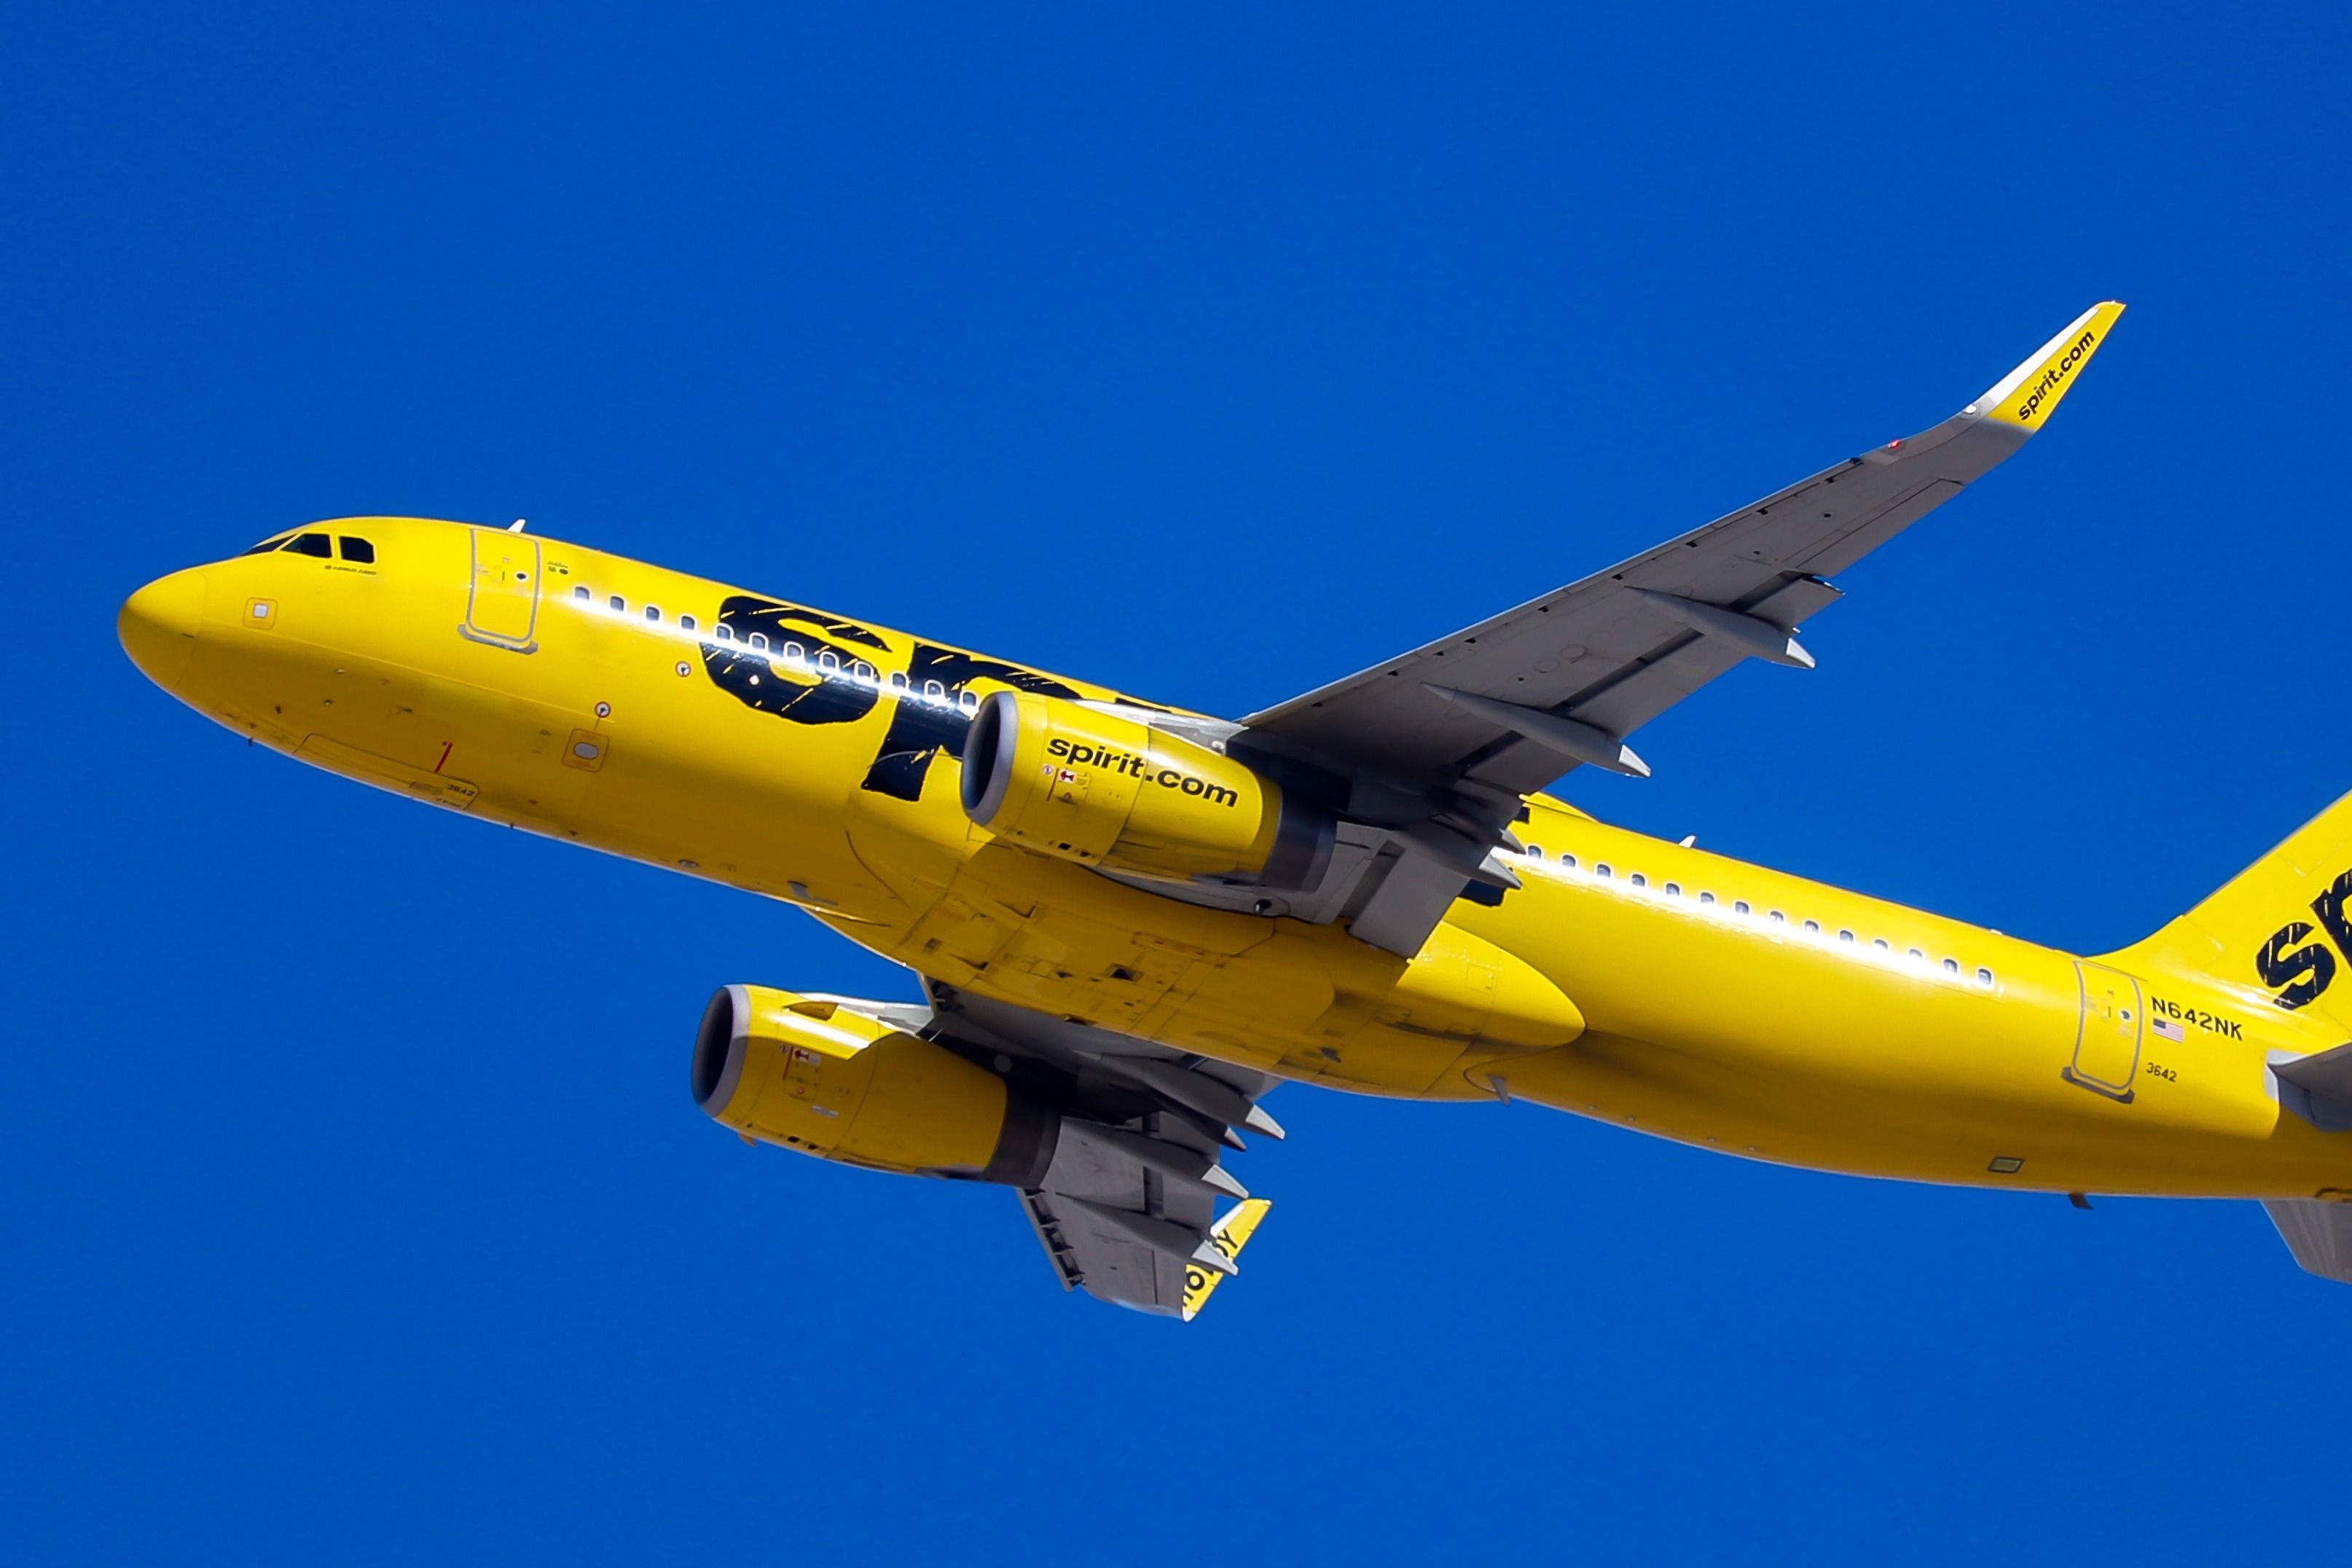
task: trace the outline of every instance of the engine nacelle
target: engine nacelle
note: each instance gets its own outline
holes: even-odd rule
[[[1278,889],[1310,888],[1328,864],[1336,825],[1330,816],[1287,799],[1280,786],[1235,759],[1151,724],[1058,699],[1029,693],[998,692],[981,704],[968,734],[962,762],[961,799],[971,820],[998,836],[1033,850],[1129,875],[1168,881],[1220,880]]]
[[[749,1137],[872,1169],[1030,1185],[1040,1180],[1054,1153],[1060,1117],[1009,1090],[1004,1079],[948,1049],[836,1000],[811,998],[767,987],[731,984],[718,991],[706,1010],[691,1061],[691,1089],[697,1101],[712,1118]]]

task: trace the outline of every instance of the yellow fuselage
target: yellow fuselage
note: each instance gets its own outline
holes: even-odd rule
[[[1491,907],[1463,900],[1412,961],[1371,949],[1339,926],[1200,907],[991,837],[966,815],[950,737],[980,696],[1017,684],[1106,702],[1118,694],[572,544],[437,521],[362,518],[316,528],[372,545],[373,563],[275,552],[192,569],[143,589],[124,615],[124,642],[156,680],[217,721],[307,762],[461,811],[794,902],[857,942],[960,989],[1333,1089],[1433,1100],[1523,1099],[1738,1154],[1864,1174],[2043,1190],[2287,1197],[2352,1184],[2352,1142],[2281,1113],[2265,1058],[2341,1044],[2321,1019],[2273,1006],[2271,995],[2116,956],[2096,963],[1969,925],[1606,826],[1549,797],[1531,797],[1513,867],[1524,885]]]

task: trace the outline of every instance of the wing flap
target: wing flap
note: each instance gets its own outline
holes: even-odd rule
[[[1386,952],[1409,956],[1419,952],[1454,899],[1462,895],[1465,879],[1460,868],[1399,847],[1362,905],[1348,924],[1355,937]]]
[[[2299,1266],[2318,1277],[2352,1284],[2352,1204],[2305,1199],[2264,1201],[2263,1205]]]
[[[2352,1131],[2352,1043],[2297,1058],[2273,1051],[2271,1071],[2277,1081],[2281,1103],[2323,1131]]]
[[[1184,1265],[1133,1240],[1042,1191],[1022,1192],[1023,1205],[1066,1289],[1082,1289],[1097,1299],[1155,1315],[1181,1316],[1185,1284]]]
[[[1266,1208],[1223,1167],[1223,1152],[1242,1146],[1242,1130],[1282,1138],[1281,1126],[1255,1102],[1274,1080],[1260,1073],[1193,1057],[1131,1037],[968,994],[932,982],[930,1025],[940,1035],[988,1051],[1025,1058],[1060,1080],[1061,1115],[1050,1160],[1034,1187],[1018,1189],[1023,1208],[1063,1286],[1147,1313],[1189,1319],[1217,1279],[1233,1273],[1239,1247]],[[1235,1200],[1220,1219],[1219,1201]]]
[[[1820,537],[1779,563],[1784,568],[1823,576],[1840,572],[1893,538],[1898,532],[1959,493],[1964,487],[1961,480],[1939,478],[1919,486],[1858,518],[1842,531],[1823,530]]]

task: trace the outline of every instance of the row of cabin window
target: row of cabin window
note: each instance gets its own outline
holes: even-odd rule
[[[952,703],[967,713],[976,710],[980,701],[976,693],[961,689],[951,695],[941,681],[931,679],[924,681],[920,695],[933,703]],[[822,675],[835,675],[845,670],[838,655],[828,649],[816,654],[814,665]],[[787,662],[800,663],[807,660],[806,649],[797,641],[786,640],[773,651]],[[879,679],[877,669],[862,658],[845,667],[851,678],[872,684]],[[771,641],[765,633],[752,632],[743,640],[751,652],[766,655],[771,649]],[[893,671],[887,683],[894,692],[904,694],[913,689],[906,674]],[[712,637],[719,643],[736,641],[734,628],[722,622],[712,626]],[[695,616],[681,614],[676,621],[682,632],[696,633],[699,626]],[[664,615],[658,606],[647,605],[642,612],[648,623],[660,624]],[[626,600],[616,594],[607,598],[608,608],[616,613],[626,613]],[[587,586],[575,586],[572,592],[574,600],[593,603],[593,594]]]
[[[643,610],[644,618],[650,623],[658,624],[663,621],[663,613],[658,606],[648,605]],[[698,627],[697,618],[689,614],[677,616],[677,624],[683,631],[693,632]],[[607,602],[609,609],[615,613],[626,613],[627,605],[624,596],[615,595],[610,596]],[[592,602],[594,596],[591,589],[583,585],[576,585],[572,590],[572,597],[579,602]],[[731,629],[722,625],[716,629],[722,640],[731,640]],[[753,639],[762,649],[766,646],[764,637]]]
[[[1974,972],[1977,984],[1990,989],[1994,984],[1993,971],[1980,966]],[[1958,976],[1962,967],[1958,958],[1945,957],[1940,963],[1945,973]],[[1591,870],[1594,876],[1606,879],[1613,875],[1611,865],[1596,861]],[[1660,889],[1666,897],[1682,897],[1683,889],[1678,883],[1668,880]],[[1877,952],[1891,956],[1894,950],[1885,939],[1873,939],[1870,945]],[[1819,922],[1811,919],[1801,921],[1801,930],[1817,937],[1822,932]],[[1754,913],[1746,900],[1735,900],[1731,907],[1734,914],[1745,916]],[[1557,862],[1565,868],[1575,869],[1579,864],[1573,854],[1562,853]],[[1838,942],[1850,944],[1858,941],[1853,931],[1842,929],[1835,933]],[[1648,887],[1644,873],[1631,872],[1626,879],[1633,887]],[[1927,957],[1922,950],[1915,947],[1906,950],[1907,959],[1925,964]],[[1702,890],[1696,896],[1700,905],[1714,905],[1718,901],[1713,892]],[[1788,923],[1784,911],[1770,909],[1765,917],[1772,922]],[[1533,859],[1543,860],[1545,853],[1539,846],[1529,845],[1527,852]]]
[[[323,532],[303,532],[295,534],[277,536],[247,549],[241,554],[253,555],[281,551],[322,559],[333,559],[336,552],[330,542],[330,536]],[[374,547],[370,540],[354,536],[338,536],[341,559],[349,563],[373,564],[376,559]]]

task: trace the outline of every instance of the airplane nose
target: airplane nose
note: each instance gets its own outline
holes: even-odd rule
[[[139,588],[126,602],[118,616],[118,635],[123,647],[135,665],[152,680],[168,690],[189,666],[204,615],[206,580],[199,568],[172,574]]]

